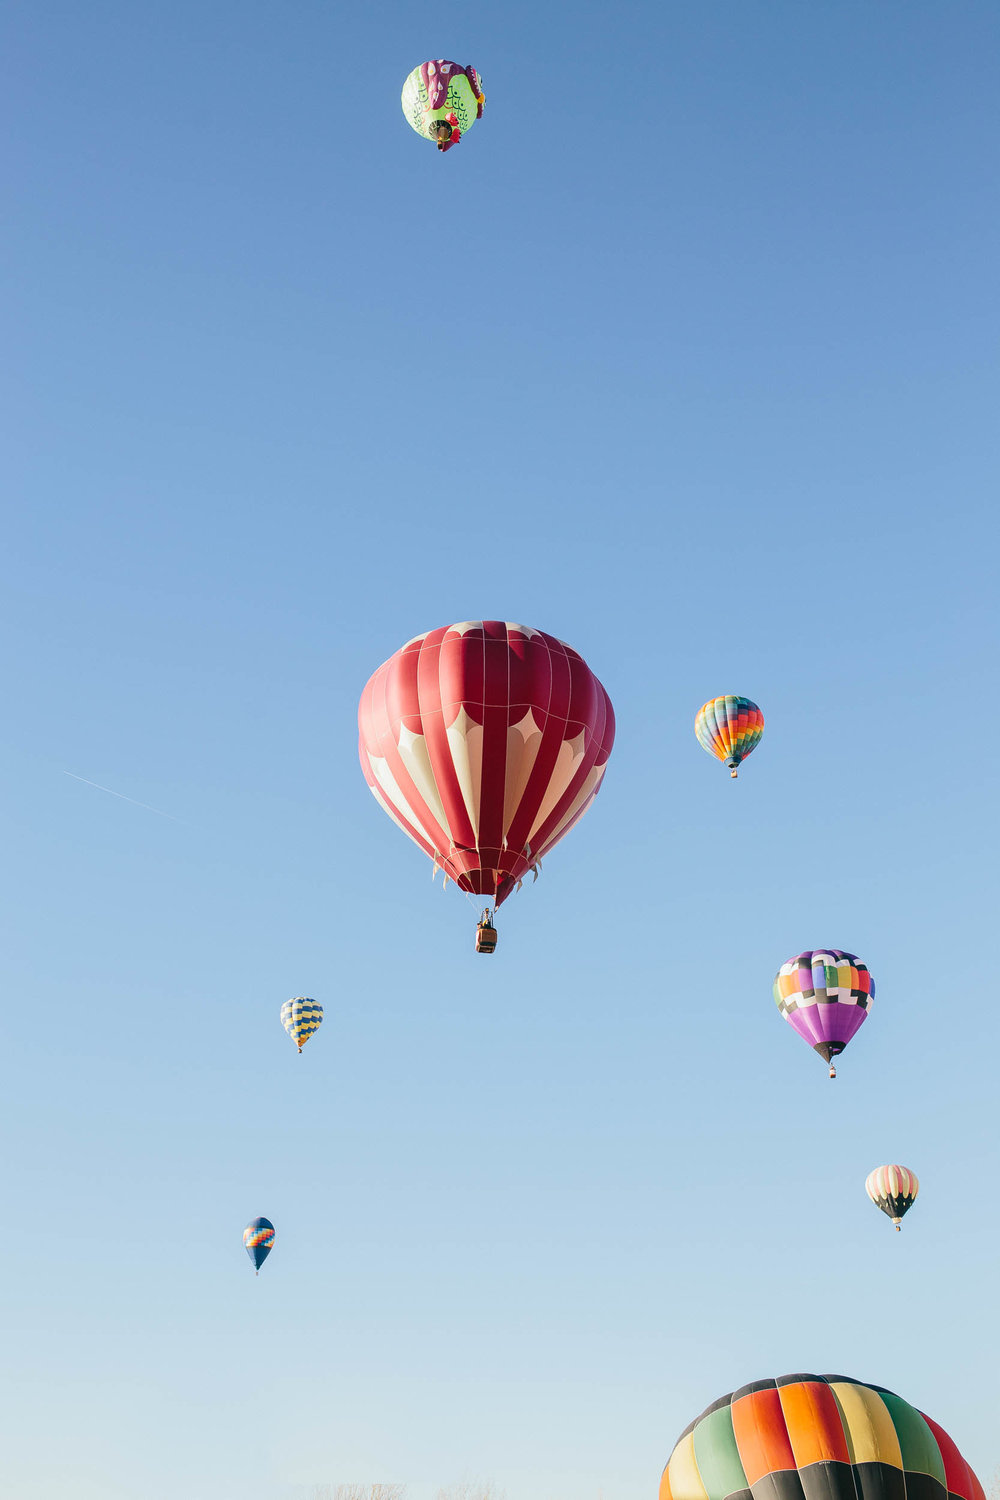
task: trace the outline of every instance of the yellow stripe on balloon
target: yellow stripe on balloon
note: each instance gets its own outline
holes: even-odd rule
[[[903,1470],[903,1462],[899,1440],[890,1413],[877,1392],[867,1387],[845,1382],[833,1382],[830,1387],[840,1409],[852,1464],[878,1462]]]
[[[664,1479],[669,1483],[666,1492],[661,1483],[661,1496],[667,1492],[676,1500],[709,1500],[708,1493],[702,1480],[695,1456],[694,1435],[693,1431],[680,1441],[671,1456]]]

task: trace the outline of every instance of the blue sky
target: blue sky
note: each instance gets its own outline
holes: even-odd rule
[[[744,1381],[789,1370],[842,1371],[895,1388],[948,1428],[985,1481],[1000,1461],[996,1388],[996,764],[997,71],[1000,19],[992,3],[479,6],[43,4],[10,8],[3,23],[4,329],[6,830],[1,1118],[6,1209],[0,1491],[20,1500],[303,1500],[315,1483],[395,1477],[419,1500],[465,1474],[493,1475],[511,1500],[640,1500],[653,1494],[677,1433],[712,1399]],[[619,733],[601,796],[534,885],[504,906],[495,960],[472,954],[472,913],[370,799],[356,761],[356,700],[371,670],[418,630],[481,616],[521,620],[572,642],[609,689]],[[772,1006],[772,974],[795,951],[824,943],[860,953],[876,975],[877,1002],[833,1084]],[[479,66],[488,95],[485,120],[443,160],[406,128],[397,100],[404,75],[431,54]],[[766,738],[734,787],[690,729],[702,700],[732,690],[762,704]],[[898,1237],[863,1195],[868,1170],[896,1159],[919,1173],[923,1195]],[[280,1002],[298,992],[322,999],[327,1022],[300,1060],[278,1026]],[[277,1249],[255,1281],[239,1236],[257,1213],[276,1223]]]

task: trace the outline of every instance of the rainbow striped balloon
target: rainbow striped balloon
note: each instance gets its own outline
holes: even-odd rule
[[[298,996],[285,1001],[281,1008],[281,1021],[284,1029],[296,1044],[300,1055],[304,1044],[318,1030],[323,1018],[323,1008],[320,1002],[308,997]]]
[[[764,719],[761,709],[748,698],[736,695],[725,695],[709,700],[699,710],[695,720],[695,734],[703,748],[727,766],[734,780],[737,776],[737,768],[745,757],[750,754],[759,742],[763,733]]]
[[[891,1218],[897,1231],[901,1228],[901,1219],[913,1204],[919,1192],[919,1183],[915,1173],[898,1164],[887,1164],[874,1169],[867,1177],[865,1187],[870,1200]]]

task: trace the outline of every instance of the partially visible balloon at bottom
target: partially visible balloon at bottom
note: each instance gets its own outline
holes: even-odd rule
[[[900,1397],[878,1386],[835,1375],[792,1374],[747,1384],[710,1405],[679,1437],[662,1475],[659,1500],[802,1500],[923,1500],[986,1500],[982,1486],[952,1440],[938,1425]]]

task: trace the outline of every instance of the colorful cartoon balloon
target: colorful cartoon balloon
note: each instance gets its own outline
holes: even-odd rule
[[[769,1500],[904,1500],[985,1500],[983,1488],[953,1442],[940,1427],[901,1398],[881,1387],[834,1375],[794,1374],[747,1384],[713,1404],[679,1437],[660,1482],[659,1500]]]
[[[896,1230],[901,1230],[901,1219],[913,1204],[919,1192],[919,1183],[915,1173],[897,1163],[878,1167],[868,1175],[865,1185],[867,1193],[872,1202],[891,1218]]]
[[[841,1053],[865,1020],[875,993],[874,981],[865,964],[854,955],[844,951],[829,949],[802,952],[782,965],[774,980],[773,995],[782,1017],[828,1062],[830,1078],[837,1076],[832,1059]]]
[[[614,740],[614,714],[607,693],[577,651],[544,632],[510,622],[470,621],[444,627],[414,637],[377,670],[366,685],[359,706],[359,755],[366,782],[384,810],[464,892],[494,897],[498,907],[580,819],[599,791]]]
[[[254,1265],[256,1274],[272,1249],[275,1239],[274,1225],[265,1217],[257,1217],[243,1231],[243,1243]]]
[[[725,695],[707,701],[698,712],[695,721],[695,734],[702,747],[730,769],[732,779],[736,779],[738,766],[753,750],[759,742],[763,733],[764,721],[760,708],[749,699],[738,695]]]
[[[417,133],[436,143],[440,151],[446,151],[458,144],[461,138],[482,115],[485,101],[481,81],[477,71],[473,66],[464,67],[443,58],[423,63],[409,74],[403,85],[401,100],[403,112],[408,122]]]
[[[297,996],[283,1003],[280,1014],[283,1027],[296,1044],[300,1055],[306,1041],[319,1029],[323,1018],[323,1007],[317,1000],[302,996]]]

